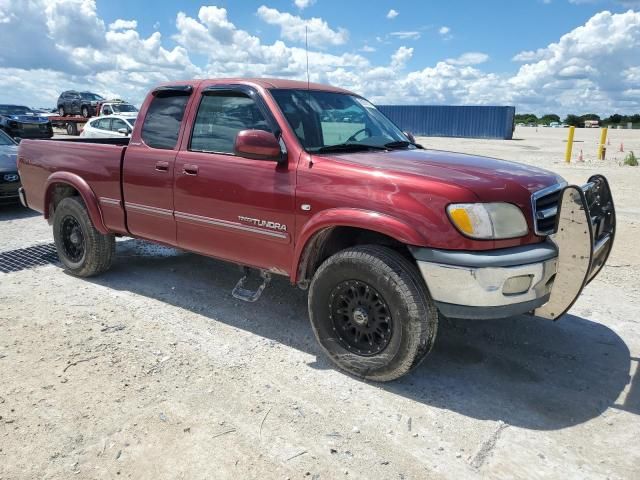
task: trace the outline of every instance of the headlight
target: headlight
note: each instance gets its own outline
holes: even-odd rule
[[[507,203],[465,203],[463,204],[452,204],[447,207],[447,212],[451,221],[461,233],[472,238],[483,239],[499,239],[519,237],[528,234],[528,226],[522,211],[517,206]]]

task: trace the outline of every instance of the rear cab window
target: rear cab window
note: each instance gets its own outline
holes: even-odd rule
[[[145,144],[151,148],[171,150],[175,148],[178,139],[180,128],[191,91],[191,86],[173,88],[169,87],[155,92],[152,100],[147,110],[143,123],[141,133],[141,137]]]

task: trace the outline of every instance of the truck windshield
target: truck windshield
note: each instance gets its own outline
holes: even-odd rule
[[[112,107],[114,112],[118,113],[133,112],[137,112],[138,110],[136,107],[130,104],[114,104]]]
[[[310,152],[326,152],[330,151],[349,152],[372,149],[380,149],[391,145],[395,148],[415,148],[400,130],[368,101],[358,96],[333,92],[292,89],[275,89],[270,91],[282,111],[292,129],[305,149]]]

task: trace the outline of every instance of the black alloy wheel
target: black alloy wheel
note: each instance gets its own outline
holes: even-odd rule
[[[61,225],[61,236],[64,252],[68,259],[75,263],[81,261],[85,253],[86,248],[84,235],[81,226],[75,217],[71,216],[65,216]]]
[[[348,280],[337,285],[330,294],[330,318],[335,332],[345,349],[353,353],[364,356],[375,355],[383,351],[389,344],[393,331],[393,323],[389,307],[379,292],[365,282],[354,280]]]

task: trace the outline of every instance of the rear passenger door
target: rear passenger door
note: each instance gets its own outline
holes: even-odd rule
[[[173,196],[174,164],[178,148],[183,118],[192,90],[190,85],[162,87],[155,90],[147,107],[142,127],[136,131],[125,153],[123,169],[123,187],[128,229],[133,235],[171,245],[176,245],[176,228],[173,213],[174,209]]]
[[[176,160],[174,197],[179,247],[246,265],[273,270],[282,273],[290,271],[294,209],[295,167],[271,161],[242,158],[234,154],[234,141],[239,130],[260,129],[279,135],[279,127],[258,93],[250,87],[238,86],[216,86],[203,89],[198,100],[197,111],[190,119],[181,150]]]

